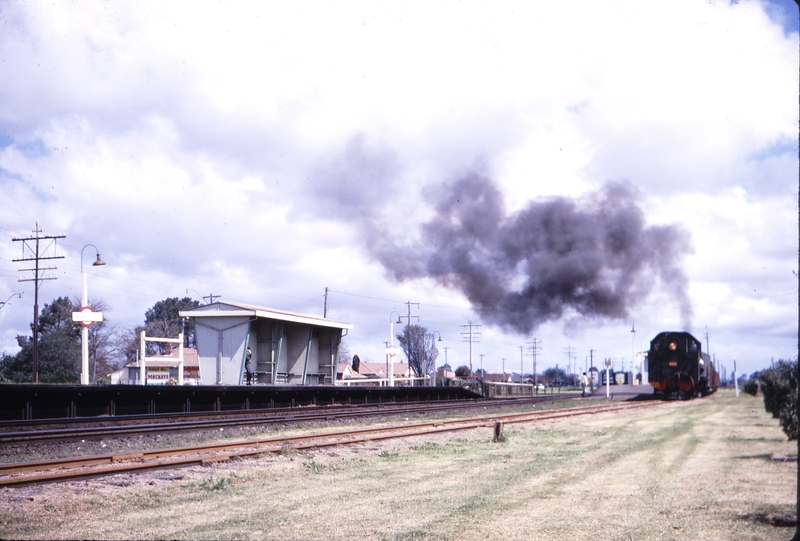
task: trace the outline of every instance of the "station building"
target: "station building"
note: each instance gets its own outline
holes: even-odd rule
[[[336,381],[341,340],[353,326],[342,322],[245,304],[220,301],[179,312],[180,317],[191,318],[195,324],[195,338],[198,355],[200,381],[201,385],[240,385],[246,383],[245,358],[247,347],[251,349],[250,371],[254,373],[255,383],[279,385],[331,385]]]

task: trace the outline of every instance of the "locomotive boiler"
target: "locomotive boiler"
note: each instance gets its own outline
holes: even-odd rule
[[[653,387],[655,395],[667,398],[690,398],[706,395],[715,391],[719,385],[719,376],[709,356],[703,352],[701,342],[687,332],[662,332],[652,340],[648,356],[649,382]]]

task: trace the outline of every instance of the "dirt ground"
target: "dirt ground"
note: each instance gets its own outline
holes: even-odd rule
[[[722,391],[702,400],[668,403],[624,413],[602,414],[505,427],[504,441],[492,443],[492,428],[432,437],[389,441],[303,453],[288,453],[201,467],[0,491],[0,536],[4,539],[121,539],[436,540],[766,540],[790,539],[796,529],[773,525],[796,513],[797,444],[787,441],[776,420],[764,411],[763,399]]]

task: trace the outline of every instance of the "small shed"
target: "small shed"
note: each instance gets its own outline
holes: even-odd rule
[[[247,348],[251,348],[252,355],[250,369],[255,374],[255,383],[289,385],[333,384],[336,379],[340,344],[343,337],[353,326],[346,323],[246,304],[220,301],[179,312],[180,317],[192,318],[195,324],[195,338],[199,359],[201,383],[205,385],[225,384],[240,385],[246,381],[244,362]]]

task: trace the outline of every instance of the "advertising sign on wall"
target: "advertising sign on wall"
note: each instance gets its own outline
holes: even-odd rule
[[[146,370],[147,372],[146,377],[147,385],[165,385],[169,382],[170,376],[170,367],[147,367]]]

